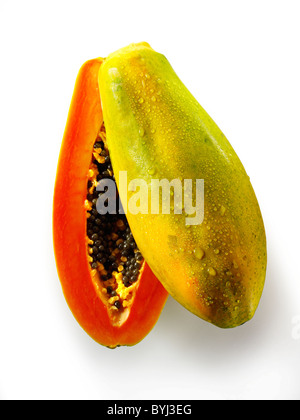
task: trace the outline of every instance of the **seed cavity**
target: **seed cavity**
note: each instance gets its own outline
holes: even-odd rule
[[[144,259],[137,246],[125,215],[120,212],[118,206],[119,201],[118,192],[116,196],[117,210],[117,214],[99,214],[96,207],[98,198],[103,193],[96,190],[97,184],[103,179],[109,179],[115,181],[115,179],[106,142],[106,135],[104,123],[102,125],[94,144],[91,162],[88,172],[87,195],[84,205],[86,210],[87,220],[87,247],[88,259],[92,270],[96,270],[101,284],[100,290],[105,291],[106,300],[111,310],[118,312],[124,308],[129,306],[129,300],[132,296],[133,289],[139,278]]]

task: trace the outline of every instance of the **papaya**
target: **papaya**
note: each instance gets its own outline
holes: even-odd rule
[[[140,251],[156,277],[173,297],[188,310],[202,319],[222,328],[231,328],[239,326],[252,318],[258,306],[264,286],[267,260],[265,229],[259,205],[249,178],[239,158],[221,130],[180,80],[165,56],[155,51],[146,42],[130,45],[111,54],[104,61],[99,70],[99,84],[108,148],[122,203],[126,209],[128,222]],[[169,183],[169,201],[163,191],[163,181]],[[155,206],[154,196],[159,197],[159,207]]]
[[[106,192],[97,188],[102,180],[110,180],[111,184],[115,185],[114,175],[107,146],[98,82],[98,73],[103,61],[102,57],[86,62],[81,68],[77,77],[59,157],[54,191],[53,208],[53,236],[55,257],[58,273],[66,300],[74,316],[83,329],[97,342],[110,348],[125,345],[131,346],[141,341],[151,330],[155,324],[167,299],[168,293],[156,278],[146,262],[135,241],[124,213],[119,210],[117,188],[111,197],[117,210],[110,214],[103,205],[99,213],[97,203]]]

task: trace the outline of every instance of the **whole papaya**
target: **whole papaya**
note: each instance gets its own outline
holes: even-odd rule
[[[154,273],[170,294],[187,309],[203,319],[223,328],[238,326],[252,318],[258,305],[264,285],[266,268],[266,240],[264,226],[259,206],[248,176],[241,162],[225,136],[180,80],[165,57],[155,51],[146,43],[130,45],[108,56],[99,70],[99,84],[109,151],[122,202],[127,211],[127,219],[139,247]],[[183,188],[186,180],[192,180],[192,185],[196,188],[196,180],[204,180],[204,213],[193,221],[190,213],[197,210],[197,204],[187,209],[183,200],[181,208],[175,205],[175,180],[181,181],[182,189],[176,194],[185,198],[186,194]],[[170,212],[164,211],[163,201],[158,211],[152,210],[150,197],[155,180],[167,180],[170,184]],[[140,206],[140,211],[130,211],[131,200],[136,200],[139,187],[138,201],[148,204]],[[127,177],[128,189],[124,188],[124,172]],[[146,189],[137,179],[147,183]],[[195,193],[190,203],[195,203]]]

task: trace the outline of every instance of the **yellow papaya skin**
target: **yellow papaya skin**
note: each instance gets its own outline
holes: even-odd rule
[[[222,132],[180,80],[165,57],[155,51],[146,43],[130,45],[108,56],[99,70],[99,82],[108,146],[123,205],[129,202],[134,192],[124,192],[120,185],[119,171],[127,171],[128,184],[133,179],[143,179],[150,185],[152,179],[204,179],[204,218],[201,224],[192,226],[186,225],[186,214],[155,214],[127,213],[129,224],[140,250],[156,276],[175,299],[195,315],[222,328],[231,328],[241,325],[253,317],[260,300],[264,285],[267,260],[265,230],[259,206],[248,176],[241,162]]]

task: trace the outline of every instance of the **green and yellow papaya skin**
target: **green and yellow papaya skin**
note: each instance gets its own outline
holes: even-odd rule
[[[253,317],[262,294],[266,270],[266,240],[264,226],[259,206],[248,176],[241,162],[222,132],[180,80],[165,57],[155,51],[146,43],[129,45],[107,57],[99,71],[99,83],[109,151],[122,201],[126,208],[135,193],[122,188],[121,174],[126,170],[128,183],[138,178],[147,181],[148,191],[140,191],[141,197],[149,200],[148,210],[135,214],[127,211],[127,218],[139,248],[154,273],[170,294],[188,310],[205,320],[223,328],[237,327]],[[171,209],[170,214],[151,214],[150,201],[150,186],[153,179],[180,180],[183,185],[185,179],[204,180],[204,217],[200,224],[190,225],[186,223],[188,215],[183,207],[182,214],[177,214]]]

